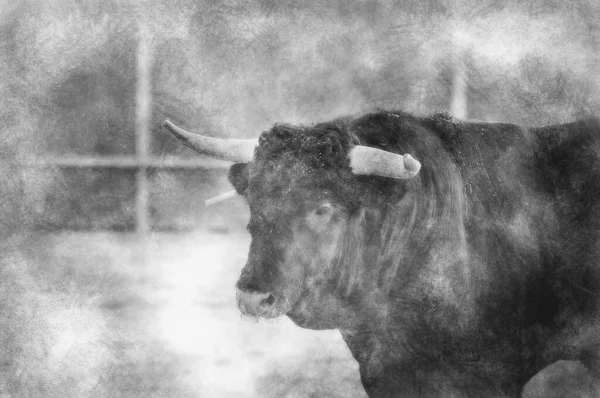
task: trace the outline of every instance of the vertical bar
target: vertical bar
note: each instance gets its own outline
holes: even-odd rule
[[[450,105],[450,114],[454,117],[461,119],[466,119],[468,115],[467,102],[467,80],[466,69],[464,63],[464,54],[461,52],[454,57]]]
[[[147,168],[146,166],[149,154],[150,142],[151,102],[151,76],[152,54],[149,33],[145,25],[140,22],[138,29],[137,66],[136,95],[136,156],[138,165],[137,176],[136,207],[136,229],[141,238],[145,239],[150,230],[149,211],[149,188]]]

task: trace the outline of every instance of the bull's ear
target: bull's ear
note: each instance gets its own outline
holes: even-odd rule
[[[228,178],[230,182],[236,190],[239,195],[244,195],[248,185],[248,163],[238,163],[231,166],[229,170]]]

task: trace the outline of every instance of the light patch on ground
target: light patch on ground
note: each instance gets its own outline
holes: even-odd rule
[[[190,377],[203,380],[203,389],[209,396],[230,396],[249,397],[254,396],[257,380],[272,371],[275,361],[281,366],[289,365],[311,354],[311,359],[317,361],[327,357],[346,358],[349,364],[354,363],[338,331],[318,332],[300,329],[285,317],[274,321],[257,321],[242,318],[236,306],[235,284],[246,257],[249,242],[245,236],[210,236],[202,233],[184,237],[171,247],[163,245],[162,258],[153,257],[153,263],[165,284],[164,304],[159,311],[160,334],[173,350],[188,357],[193,364]],[[358,369],[356,365],[353,370],[358,380]]]

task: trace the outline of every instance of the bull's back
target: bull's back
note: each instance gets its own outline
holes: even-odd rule
[[[491,396],[499,391],[515,393],[538,371],[556,360],[592,358],[598,328],[589,322],[584,328],[581,321],[597,319],[600,287],[600,206],[596,198],[600,197],[600,122],[593,120],[534,129],[507,124],[456,122],[449,119],[434,120],[423,124],[428,129],[419,131],[417,137],[427,144],[417,148],[425,151],[416,154],[423,165],[422,177],[451,169],[457,171],[463,197],[458,201],[446,201],[450,185],[436,181],[435,187],[445,194],[438,197],[439,205],[465,204],[466,211],[453,213],[464,217],[458,225],[464,226],[464,235],[473,285],[474,306],[465,305],[466,311],[476,306],[476,315],[468,314],[471,320],[466,328],[454,327],[456,307],[432,299],[414,302],[416,315],[406,318],[406,302],[402,302],[380,340],[392,351],[398,347],[411,347],[401,355],[415,355],[418,360],[393,363],[379,373],[363,375],[363,382],[375,397],[381,391],[399,391],[405,387],[394,384],[406,380],[398,375],[417,378],[434,369],[440,374],[448,371],[450,382],[473,391],[472,396]],[[389,150],[414,137],[405,131],[419,121],[381,113],[360,118],[354,126],[361,143]],[[370,350],[370,342],[348,343],[357,357]],[[459,367],[464,372],[463,379],[457,380],[456,371]],[[441,228],[448,228],[448,219],[440,219]],[[433,255],[431,263],[422,266],[437,267]],[[565,353],[572,356],[560,358]]]
[[[556,359],[578,359],[594,372],[600,372],[600,275],[600,120],[590,119],[567,124],[531,129],[536,143],[533,165],[536,175],[535,191],[547,198],[549,216],[554,218],[548,241],[544,249],[546,254],[544,267],[547,283],[547,293],[558,310],[552,324],[558,332],[546,348],[545,357]]]
[[[591,352],[598,341],[584,337],[600,330],[595,326],[580,326],[599,317],[600,277],[600,155],[600,121],[588,120],[574,123],[530,129],[508,124],[473,123],[469,122],[457,124],[453,134],[440,137],[461,171],[468,207],[465,223],[473,270],[482,270],[490,284],[483,288],[480,312],[483,318],[477,327],[492,337],[481,345],[488,347],[498,347],[498,351],[506,354],[503,363],[514,364],[510,379],[520,376],[524,382],[544,365],[559,359],[576,359]],[[564,347],[577,345],[571,358],[562,358]],[[519,349],[525,343],[531,356],[524,360]],[[506,342],[514,351],[501,347]]]
[[[479,302],[482,318],[477,327],[480,335],[490,336],[481,346],[497,348],[494,352],[503,352],[507,380],[519,380],[523,383],[545,366],[559,359],[579,359],[587,363],[599,362],[600,336],[600,327],[594,323],[600,316],[600,121],[591,119],[568,124],[529,129],[504,124],[466,123],[459,125],[458,132],[444,140],[446,147],[460,168],[465,187],[469,209],[466,222],[467,239],[472,255],[472,269],[483,269],[490,283]],[[499,359],[496,354],[483,360],[493,362]],[[467,338],[464,347],[477,338]],[[521,351],[525,345],[527,354]]]
[[[535,145],[534,158],[532,164],[536,174],[536,193],[542,195],[550,205],[548,211],[548,217],[553,217],[551,230],[545,250],[549,253],[546,270],[551,276],[554,294],[560,303],[562,320],[577,317],[599,316],[600,279],[600,122],[596,118],[572,123],[532,129]]]

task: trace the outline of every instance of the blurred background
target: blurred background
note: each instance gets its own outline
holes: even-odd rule
[[[309,124],[381,108],[395,108],[419,114],[447,111],[456,117],[536,125],[564,122],[597,114],[600,98],[600,2],[551,0],[448,0],[366,1],[332,0],[304,4],[286,0],[225,1],[159,0],[0,0],[0,321],[0,396],[201,397],[363,397],[356,365],[336,331],[304,331],[285,319],[272,322],[243,320],[235,306],[235,282],[246,257],[249,240],[243,228],[249,216],[242,199],[235,198],[207,208],[203,201],[227,190],[227,163],[201,158],[174,140],[160,126],[165,117],[193,131],[224,137],[253,138],[277,122]]]

